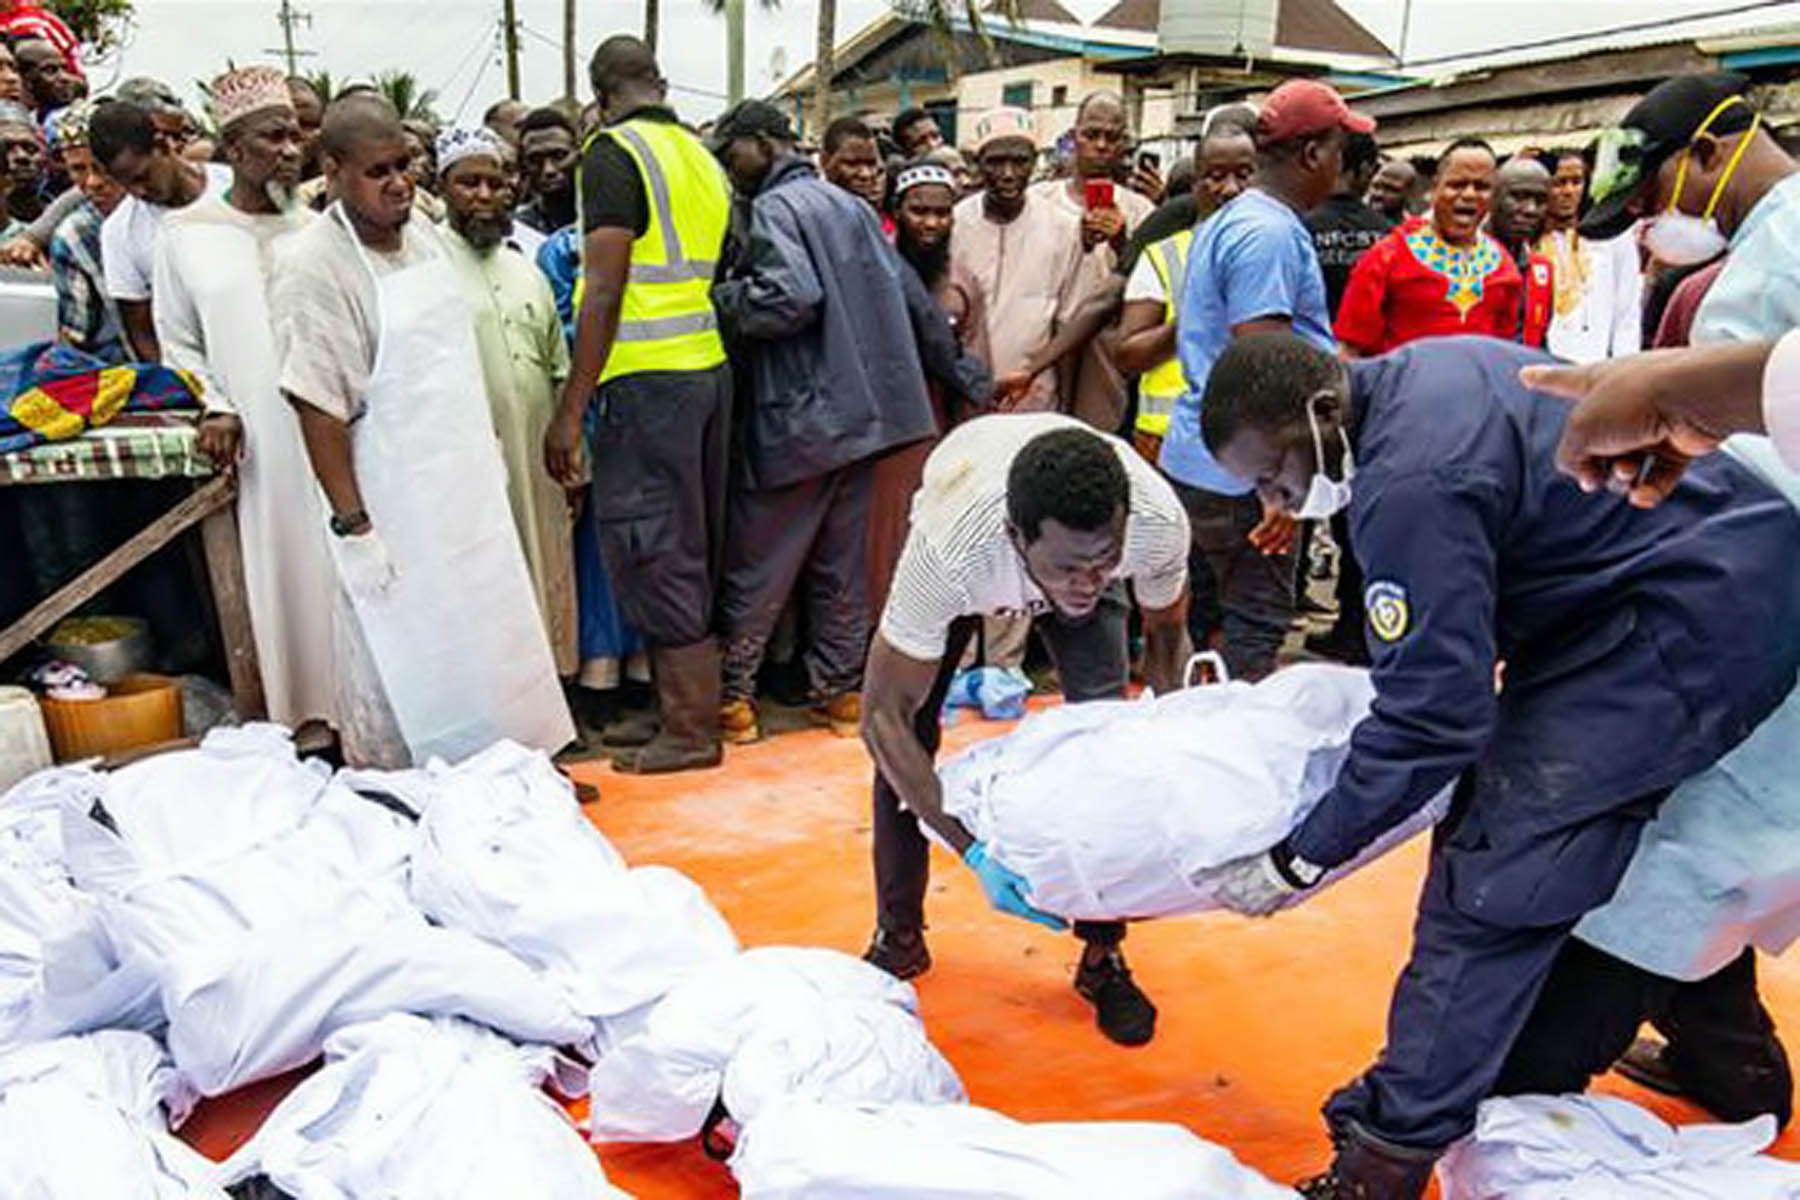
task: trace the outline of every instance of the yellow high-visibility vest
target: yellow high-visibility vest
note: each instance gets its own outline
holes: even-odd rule
[[[1135,429],[1160,437],[1166,436],[1175,402],[1188,389],[1178,356],[1172,357],[1142,375],[1139,382],[1139,398]],[[1175,324],[1187,257],[1194,235],[1189,228],[1145,248],[1142,253],[1149,256],[1165,293],[1165,323]]]
[[[721,365],[726,358],[709,292],[730,218],[730,187],[720,165],[698,138],[674,122],[635,118],[604,129],[635,163],[644,185],[648,212],[647,229],[632,244],[618,330],[599,381],[650,371],[701,371]],[[573,301],[578,313],[585,291],[585,227],[582,270],[577,279]],[[577,195],[583,194],[578,172]]]

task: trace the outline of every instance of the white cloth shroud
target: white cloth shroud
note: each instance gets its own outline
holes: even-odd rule
[[[554,1050],[516,1045],[488,1030],[456,1019],[393,1014],[332,1033],[325,1046],[326,1066],[300,1083],[273,1111],[253,1137],[219,1168],[222,1182],[233,1185],[260,1174],[296,1200],[448,1200],[464,1197],[529,1197],[533,1200],[611,1200],[629,1195],[610,1185],[597,1159],[563,1109],[542,1090],[545,1081],[562,1078]]]
[[[1332,785],[1348,751],[1352,730],[1367,712],[1375,692],[1365,669],[1301,663],[1253,685],[1238,682],[1190,688],[1152,699],[1067,704],[1032,715],[1014,733],[973,746],[940,766],[944,808],[989,847],[994,858],[1026,878],[1034,906],[1065,918],[1099,920],[1176,915],[1218,907],[1208,872],[1233,859],[1268,849],[1294,829]],[[1449,789],[1329,878],[1340,877],[1436,822],[1447,806]]]
[[[152,965],[141,957],[123,955],[105,930],[96,900],[70,883],[62,841],[62,808],[67,804],[84,808],[102,793],[105,778],[88,768],[66,767],[39,771],[0,796],[0,1047],[104,1028],[154,1029],[162,1025],[162,1009]]]
[[[195,1097],[153,1038],[135,1031],[103,1030],[91,1034],[25,1044],[0,1054],[0,1195],[10,1200],[225,1200],[226,1194],[214,1181],[214,1165],[169,1134],[169,1124],[184,1119]]]
[[[644,1014],[635,1014],[599,1058],[589,1075],[590,1137],[595,1141],[677,1141],[700,1133],[716,1100],[741,1127],[776,1100],[801,1097],[829,1104],[910,1101],[932,1104],[961,1103],[967,1097],[958,1075],[926,1037],[912,987],[849,955],[820,948],[764,947],[694,973]]]
[[[1652,1200],[1659,1197],[1686,1200],[1792,1200],[1800,1196],[1800,1166],[1762,1154],[1777,1136],[1774,1118],[1768,1114],[1738,1125],[1709,1124],[1672,1127],[1653,1114],[1623,1099],[1599,1095],[1531,1096],[1488,1099],[1480,1107],[1474,1132],[1447,1152],[1436,1169],[1444,1200]]]
[[[503,741],[453,767],[434,762],[428,769],[410,884],[412,899],[434,921],[498,944],[540,972],[584,1017],[614,1017],[659,999],[696,969],[732,959],[739,951],[735,935],[698,886],[681,873],[658,865],[631,870],[608,840],[583,815],[573,789],[543,753]]]
[[[1295,1200],[1297,1194],[1239,1163],[1230,1152],[1174,1124],[1140,1122],[1019,1123],[989,1110],[962,1105],[856,1105],[791,1101],[775,1104],[742,1129],[730,1164],[746,1200],[1087,1200]]]
[[[303,1064],[317,1055],[331,1030],[396,1011],[467,1016],[524,1041],[580,1042],[590,1026],[547,984],[513,956],[468,934],[430,926],[407,895],[406,870],[417,833],[411,821],[334,781],[323,764],[299,762],[285,729],[263,725],[211,732],[199,749],[157,756],[111,774],[99,809],[64,806],[64,846],[76,884],[98,895],[108,933],[127,951],[156,961],[174,1061],[204,1094],[213,1095]]]

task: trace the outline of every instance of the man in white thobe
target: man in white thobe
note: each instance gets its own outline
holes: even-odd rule
[[[330,609],[334,588],[322,513],[294,414],[282,396],[267,294],[274,256],[312,215],[291,203],[303,159],[302,137],[284,75],[273,68],[253,67],[229,72],[214,82],[213,93],[233,184],[222,194],[209,195],[167,215],[154,254],[153,314],[165,361],[200,378],[206,411],[201,427],[201,445],[221,466],[236,462],[239,479],[238,517],[247,595],[269,717],[295,728],[314,720],[334,723]]]
[[[508,209],[510,198],[499,137],[485,128],[452,129],[438,137],[439,189],[447,208],[448,249],[472,315],[488,403],[508,475],[508,498],[560,676],[572,678],[578,667],[572,508],[566,490],[549,475],[541,451],[545,431],[557,408],[570,360],[548,280],[526,256],[504,244],[514,221]]]

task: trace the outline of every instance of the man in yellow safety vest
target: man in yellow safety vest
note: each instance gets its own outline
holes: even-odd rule
[[[582,478],[582,419],[594,405],[591,453],[593,504],[603,554],[627,623],[642,632],[651,652],[662,728],[647,744],[623,751],[614,763],[622,770],[651,774],[717,765],[720,662],[712,622],[722,545],[732,382],[709,293],[729,223],[730,187],[716,159],[666,104],[666,85],[651,50],[637,38],[621,35],[603,41],[590,62],[590,78],[606,123],[586,146],[578,180],[583,267],[576,287],[575,350],[558,417],[545,435],[545,458],[551,473],[568,486]]]

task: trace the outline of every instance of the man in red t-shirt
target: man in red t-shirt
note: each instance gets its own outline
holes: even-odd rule
[[[80,59],[80,40],[60,18],[38,5],[25,0],[16,3],[0,0],[0,33],[10,38],[40,38],[50,43],[63,57],[69,69],[77,78],[85,79]]]
[[[1404,224],[1367,251],[1354,266],[1336,319],[1335,335],[1349,352],[1362,356],[1381,354],[1422,337],[1478,333],[1512,340],[1517,334],[1524,281],[1512,256],[1481,228],[1490,207],[1497,167],[1495,153],[1483,141],[1468,139],[1453,144],[1440,159],[1428,217]]]

